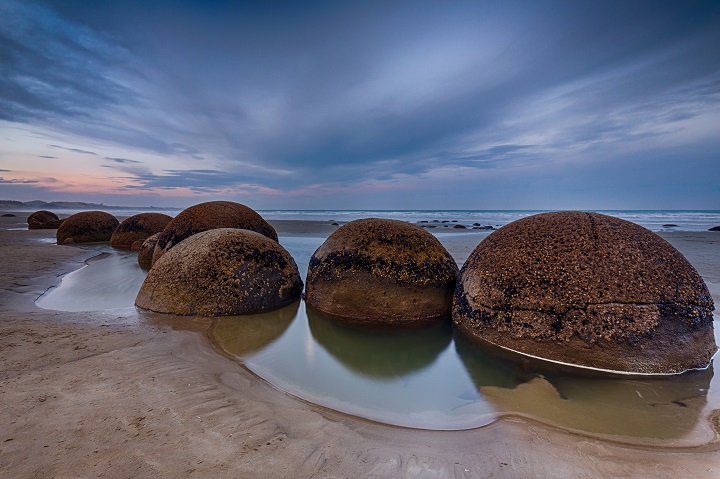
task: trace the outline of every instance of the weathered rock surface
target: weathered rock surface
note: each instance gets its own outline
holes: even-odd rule
[[[377,326],[411,326],[434,322],[449,315],[458,268],[452,257],[432,234],[415,225],[400,221],[383,219],[363,219],[349,222],[333,232],[314,254],[310,260],[307,280],[306,301],[310,307],[355,323]]]
[[[703,280],[682,254],[657,235],[633,223],[601,214],[574,212],[561,212],[536,215],[516,221],[492,233],[476,247],[461,270],[453,304],[453,320],[462,331],[474,338],[529,355],[570,364],[614,371],[642,373],[673,373],[706,366],[716,350],[712,321],[713,301]]]
[[[117,248],[123,248],[127,249],[132,248],[133,243],[137,241],[143,241],[149,237],[164,230],[167,225],[173,218],[169,216],[161,213],[148,212],[150,213],[141,213],[130,217],[121,222],[118,227],[114,231],[110,240],[110,246]]]
[[[88,211],[75,214],[64,220],[58,229],[56,236],[58,244],[84,243],[91,242],[104,242],[109,241],[115,228],[119,225],[119,221],[113,216],[103,211]]]
[[[289,253],[275,241],[253,231],[237,229],[221,228],[199,233],[179,243],[154,263],[138,294],[135,305],[155,312],[185,315],[213,316],[251,314],[278,309],[300,299],[303,285],[295,262]]]
[[[242,204],[226,201],[214,201],[194,205],[184,210],[179,214],[168,224],[159,237],[153,255],[153,264],[165,253],[181,241],[200,232],[218,228],[238,228],[257,232],[277,242],[278,238],[273,227],[268,223],[254,210]]]
[[[39,210],[29,215],[27,219],[29,229],[56,229],[63,223],[55,213],[45,210]]]
[[[152,262],[153,254],[160,233],[156,233],[145,240],[140,247],[138,251],[138,262],[142,269],[148,269],[152,266]]]

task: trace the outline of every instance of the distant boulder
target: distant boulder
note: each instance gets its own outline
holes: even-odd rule
[[[309,263],[306,293],[306,301],[309,306],[348,322],[379,327],[416,326],[438,321],[449,316],[453,290],[458,268],[452,257],[432,234],[416,225],[396,220],[371,218],[352,221],[342,226],[332,233],[313,255]]]
[[[5,213],[7,214],[3,214],[2,217],[16,217],[16,215],[11,213]]]
[[[114,216],[102,211],[87,211],[75,214],[67,218],[58,229],[56,236],[58,244],[86,243],[95,242],[105,242],[109,241],[115,229],[120,223]]]
[[[467,227],[465,225],[461,224],[456,224],[452,227],[455,229],[467,229]]]
[[[720,231],[720,226],[714,226],[709,229],[709,231]]]
[[[149,237],[164,230],[167,225],[173,218],[161,213],[150,212],[137,214],[126,219],[120,223],[113,233],[110,242],[110,246],[117,248],[122,248],[127,249],[132,248],[133,243],[137,241],[141,243]]]
[[[474,249],[460,272],[453,305],[453,320],[460,331],[479,342],[561,363],[619,372],[669,374],[706,367],[716,350],[713,331],[713,301],[702,278],[684,256],[657,234],[628,221],[595,213],[559,212],[539,214],[515,221],[492,233]]]
[[[158,238],[152,260],[153,264],[164,254],[181,241],[197,233],[218,228],[233,228],[244,229],[257,232],[277,242],[278,238],[273,227],[254,210],[242,204],[226,201],[214,201],[194,205],[184,210],[169,222]]]
[[[153,264],[137,296],[135,304],[141,308],[157,312],[184,315],[213,316],[251,314],[278,309],[299,300],[303,286],[295,261],[287,251],[275,241],[253,231],[240,229],[220,228],[199,233],[180,242]]]
[[[27,219],[28,227],[30,229],[57,229],[59,225],[56,226],[56,223],[50,223],[59,220],[59,217],[54,213],[50,211],[44,210],[39,210],[29,215]]]

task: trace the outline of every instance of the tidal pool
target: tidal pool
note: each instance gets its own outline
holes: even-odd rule
[[[301,302],[267,314],[214,318],[207,334],[216,347],[277,388],[312,403],[382,423],[413,428],[456,430],[480,427],[505,416],[522,416],[556,427],[616,441],[652,445],[685,446],[704,444],[717,438],[711,421],[720,422],[720,379],[714,377],[713,367],[670,377],[588,377],[547,370],[542,363],[514,363],[489,353],[455,332],[450,323],[427,329],[412,331],[374,331],[347,326],[309,308]],[[98,245],[89,247],[99,252],[80,269],[64,276],[59,284],[36,301],[43,308],[70,311],[92,311],[131,307],[146,274],[137,266],[135,253]],[[304,278],[310,256],[325,238],[280,237],[281,244],[291,252]],[[720,340],[720,322],[715,314],[716,341]]]

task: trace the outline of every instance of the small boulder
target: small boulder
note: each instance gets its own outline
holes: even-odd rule
[[[467,227],[465,225],[461,224],[456,224],[452,227],[455,229],[467,229]]]
[[[253,231],[239,229],[223,228],[198,233],[179,243],[153,264],[137,296],[135,304],[141,308],[157,312],[184,315],[212,316],[252,314],[278,309],[299,300],[303,285],[295,262],[289,253],[275,241]]]
[[[181,241],[197,233],[218,228],[233,228],[244,229],[257,232],[277,242],[278,238],[273,227],[268,223],[254,210],[242,204],[226,201],[213,201],[194,205],[184,210],[169,222],[159,237],[153,255],[153,264],[164,254]]]
[[[57,229],[60,225],[56,223],[60,218],[54,213],[46,210],[40,210],[30,214],[27,219],[28,227],[30,229]]]
[[[714,226],[709,229],[709,231],[720,231],[720,226]]]
[[[16,215],[11,213],[5,213],[7,214],[3,214],[2,217],[16,217]]]
[[[153,253],[160,233],[156,233],[145,240],[141,245],[138,251],[138,262],[141,268],[146,269],[150,269],[152,262]]]
[[[115,228],[119,225],[119,221],[113,216],[103,211],[85,211],[73,215],[67,218],[59,227],[56,235],[58,244],[84,243],[95,242],[105,242],[109,241]]]
[[[492,233],[474,249],[460,272],[453,305],[453,319],[460,331],[483,344],[498,346],[527,355],[567,364],[625,373],[670,374],[707,366],[716,350],[713,331],[713,301],[701,277],[684,256],[659,236],[631,222],[595,213],[561,212],[540,214],[515,221]]]
[[[362,219],[349,222],[333,232],[310,259],[307,279],[306,302],[311,307],[349,322],[380,327],[415,326],[435,322],[448,317],[458,268],[454,260],[437,239],[419,226],[396,220],[382,219]]]
[[[137,214],[126,219],[120,223],[113,233],[110,242],[110,246],[117,248],[122,248],[126,249],[131,248],[135,241],[140,241],[140,244],[149,237],[164,230],[167,225],[173,218],[161,213],[150,212]]]

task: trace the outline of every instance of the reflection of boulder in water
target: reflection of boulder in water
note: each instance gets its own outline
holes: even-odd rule
[[[497,356],[488,353],[483,349],[477,347],[476,343],[454,329],[454,340],[456,351],[476,387],[495,386],[505,388],[514,388],[520,384],[530,380],[538,374],[533,371],[529,371],[512,362],[504,361]]]
[[[357,373],[376,378],[390,378],[418,371],[430,365],[450,343],[452,335],[451,325],[445,322],[429,328],[418,330],[377,330],[357,327],[338,321],[331,316],[308,307],[306,309],[311,333],[320,345],[342,363]]]
[[[624,440],[646,443],[671,439],[678,440],[682,439],[691,444],[701,444],[713,439],[713,431],[709,422],[700,425],[701,415],[707,402],[707,393],[713,374],[712,367],[705,370],[688,372],[680,375],[660,378],[594,378],[578,376],[539,376],[512,389],[478,384],[478,392],[502,413],[512,413],[530,417],[545,423],[582,432],[604,436],[622,436]]]
[[[289,326],[297,314],[300,302],[296,302],[284,308],[267,313],[239,316],[224,317],[216,320],[210,332],[213,341],[226,352],[238,356],[244,356],[257,351],[269,345],[279,338]]]

